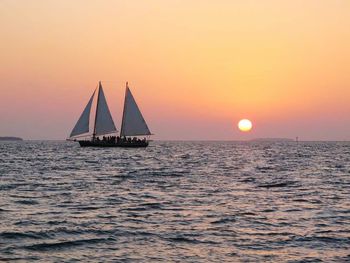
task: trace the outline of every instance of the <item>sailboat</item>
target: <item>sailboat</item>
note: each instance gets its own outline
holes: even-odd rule
[[[148,136],[152,135],[132,94],[127,81],[126,86],[125,95],[121,127],[119,135],[108,106],[106,98],[100,81],[97,89],[93,93],[81,115],[73,129],[68,140],[78,141],[81,147],[147,147],[149,144]],[[90,133],[90,116],[92,105],[97,90],[97,96],[96,110],[92,134]],[[142,140],[139,136],[143,136]]]

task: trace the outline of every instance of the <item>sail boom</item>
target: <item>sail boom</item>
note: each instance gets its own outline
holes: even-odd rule
[[[95,133],[96,136],[101,136],[111,134],[115,134],[119,131],[118,130],[114,130],[116,131],[112,131],[103,133]]]
[[[127,134],[121,134],[121,136],[148,136],[153,135],[155,134],[147,133],[148,134],[142,133],[129,133]]]
[[[92,136],[92,134],[88,132],[86,133],[81,134],[77,135],[71,136],[69,137],[75,139],[78,138]]]

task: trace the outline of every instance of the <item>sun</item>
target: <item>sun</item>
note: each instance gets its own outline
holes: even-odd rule
[[[246,119],[243,119],[238,122],[238,126],[239,130],[243,132],[247,132],[251,130],[252,128],[252,122],[250,120]]]

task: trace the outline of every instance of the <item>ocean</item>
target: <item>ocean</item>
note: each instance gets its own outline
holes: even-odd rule
[[[0,142],[0,261],[39,262],[248,262],[350,262],[350,142],[153,142],[145,149],[99,148],[80,148],[77,143],[53,141],[25,141],[21,142]]]

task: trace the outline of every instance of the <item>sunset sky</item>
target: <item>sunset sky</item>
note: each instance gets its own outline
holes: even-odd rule
[[[145,1],[117,0],[56,0],[27,1],[13,0],[0,0],[0,136],[11,135],[20,136],[26,139],[64,139],[68,136],[97,84],[101,79],[117,127],[120,127],[125,83],[127,81],[156,139],[242,140],[260,137],[283,137],[294,138],[298,135],[301,140],[350,140],[350,0],[296,0],[290,1],[270,0],[242,1],[224,0],[149,0]],[[237,122],[244,117],[250,119],[254,126],[250,133],[242,133],[237,128]]]

